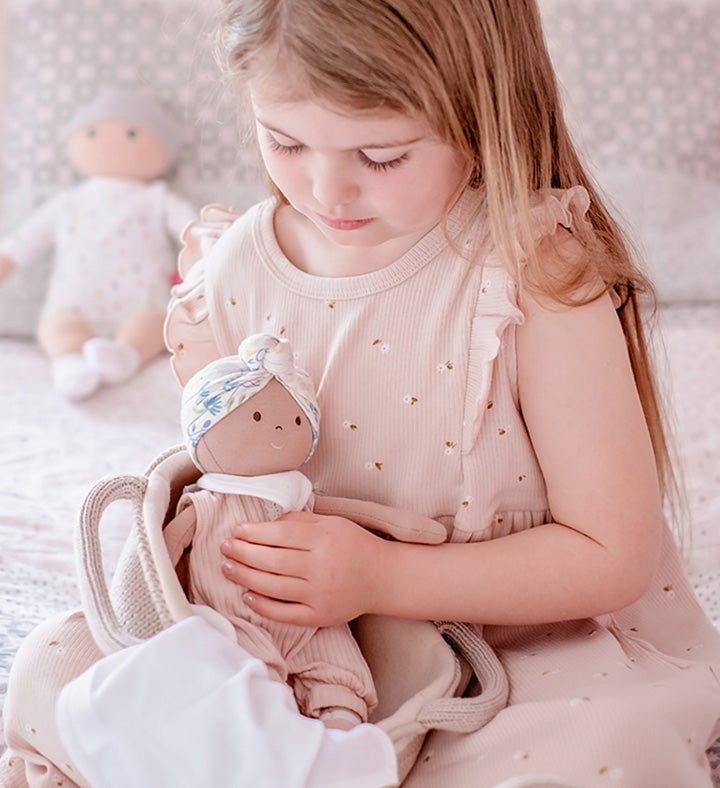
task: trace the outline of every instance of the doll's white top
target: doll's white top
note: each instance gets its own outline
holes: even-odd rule
[[[308,505],[312,497],[312,483],[302,472],[295,470],[283,472],[252,476],[242,476],[219,473],[205,473],[195,482],[198,488],[226,494],[252,496],[270,501],[279,506],[283,513],[291,511],[301,511]]]
[[[86,316],[100,333],[113,331],[126,316],[146,306],[164,310],[169,294],[180,234],[185,225],[196,215],[191,204],[172,193],[164,181],[144,182],[122,178],[93,177],[47,201],[11,234],[0,242],[0,250],[22,267],[43,256],[53,256],[53,266],[43,309],[44,314],[67,311]]]

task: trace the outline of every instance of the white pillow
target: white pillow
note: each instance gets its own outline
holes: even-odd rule
[[[171,187],[197,206],[217,200],[241,209],[266,193],[253,146],[242,141],[235,101],[222,83],[212,56],[209,35],[217,5],[193,0],[6,0],[0,0],[0,32],[4,15],[7,29],[4,45],[0,34],[0,239],[42,202],[78,181],[64,157],[63,144],[58,141],[58,132],[79,106],[88,102],[102,86],[143,87],[152,92],[183,122],[186,142],[174,172],[168,177]],[[21,336],[33,333],[52,261],[45,260],[14,273],[0,283],[0,334]]]
[[[695,302],[720,300],[720,46],[720,2],[713,0],[540,0],[548,43],[566,100],[568,118],[580,148],[586,152],[591,170],[640,247],[648,271],[663,302]]]

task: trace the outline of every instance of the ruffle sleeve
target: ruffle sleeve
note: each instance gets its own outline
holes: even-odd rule
[[[590,206],[590,198],[585,188],[581,186],[577,186],[564,190],[548,190],[537,193],[536,202],[532,206],[530,214],[531,227],[534,239],[538,241],[555,233],[559,226],[572,230],[582,236],[592,233],[591,228],[586,216]]]
[[[180,384],[184,385],[195,372],[220,355],[210,321],[205,290],[205,273],[208,255],[221,236],[229,229],[238,217],[239,213],[216,204],[203,207],[199,219],[189,224],[183,232],[181,238],[182,246],[178,256],[178,270],[182,280],[173,287],[165,321],[165,343],[171,355],[171,367]]]
[[[477,440],[489,397],[495,362],[505,341],[509,326],[522,324],[524,317],[518,305],[518,285],[495,251],[491,251],[485,259],[471,330],[470,347],[470,363],[466,398],[463,440],[463,453],[469,453]],[[553,235],[560,226],[578,233],[581,237],[593,233],[586,216],[590,203],[589,195],[583,187],[577,186],[566,190],[549,190],[538,193],[532,201],[529,219],[533,241],[538,243],[544,238]],[[513,387],[516,387],[515,364],[514,357],[510,363]],[[516,238],[518,253],[522,259],[522,248],[519,229]]]
[[[590,224],[586,217],[590,204],[590,198],[586,189],[580,185],[566,189],[551,189],[537,192],[530,201],[529,226],[532,241],[537,244],[544,238],[551,236],[561,227],[570,230],[582,241],[591,237],[593,232]],[[521,261],[525,254],[518,219],[514,221],[516,251]],[[501,266],[502,262],[498,251],[492,250],[486,259],[486,265]]]
[[[523,315],[517,305],[517,285],[504,267],[486,267],[483,272],[477,298],[470,336],[468,380],[467,384],[462,448],[463,454],[469,453],[476,442],[489,397],[495,361],[498,355],[508,327],[523,323]]]

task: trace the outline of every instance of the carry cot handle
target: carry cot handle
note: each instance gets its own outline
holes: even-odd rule
[[[509,694],[509,685],[506,673],[496,653],[478,633],[476,629],[467,624],[458,622],[436,622],[435,625],[443,637],[469,665],[480,690],[479,695],[459,698],[455,697],[439,698],[428,702],[417,720],[428,730],[440,729],[466,733],[475,731],[489,722],[500,710],[506,706]]]
[[[145,477],[126,475],[101,480],[91,488],[82,505],[76,535],[75,553],[78,570],[80,595],[89,628],[99,648],[106,654],[140,643],[142,639],[129,633],[122,624],[113,605],[103,566],[100,533],[100,525],[104,512],[111,503],[123,500],[129,501],[132,505],[132,532],[140,547],[137,551],[146,585],[151,591],[160,587],[146,531],[143,524],[143,503],[149,480]],[[154,611],[164,628],[175,623],[161,594],[151,594]]]

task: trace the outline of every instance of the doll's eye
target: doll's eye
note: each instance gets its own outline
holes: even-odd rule
[[[253,419],[257,422],[259,422],[261,420],[262,416],[260,412],[259,411],[255,411],[253,414]]]
[[[127,138],[132,139],[137,138],[138,134],[137,130],[133,128],[128,129],[128,130],[126,134]]]
[[[296,416],[295,422],[297,426],[300,426],[302,422],[301,418],[300,416]]]

